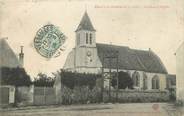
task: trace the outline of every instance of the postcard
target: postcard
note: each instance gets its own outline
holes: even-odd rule
[[[177,1],[169,0],[80,0],[0,0],[0,107],[0,114],[7,116],[25,116],[29,115],[34,116],[45,116],[49,115],[58,116],[79,116],[83,115],[96,116],[104,116],[108,115],[121,116],[184,116],[184,17],[184,0],[178,0]]]

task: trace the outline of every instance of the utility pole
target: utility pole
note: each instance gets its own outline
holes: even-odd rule
[[[109,63],[109,65],[107,65],[107,68],[109,68],[109,89],[108,87],[109,91],[108,93],[109,99],[110,102],[111,100],[111,87],[112,73],[112,60],[115,59],[116,59],[116,64],[115,62],[116,67],[116,71],[117,71],[116,77],[115,77],[117,81],[116,80],[117,85],[116,90],[116,101],[118,101],[118,94],[119,88],[118,90],[119,84],[118,74],[119,66],[118,68],[119,63],[118,54],[120,52],[116,51],[108,50],[108,51],[103,53],[102,69],[103,80],[104,82],[104,60],[107,59],[108,59]]]
[[[111,101],[111,81],[112,79],[111,74],[112,76],[111,71],[111,60],[113,59],[109,58],[109,101]]]
[[[101,89],[101,100],[103,103],[103,99],[104,87],[104,54],[103,52],[102,65],[102,76]]]
[[[118,98],[119,84],[119,76],[118,78],[119,74],[118,71],[119,73],[119,67],[118,63],[119,65],[119,60],[118,55],[119,57],[118,52],[119,51],[116,51],[117,59],[116,66],[117,64],[117,73],[116,78],[117,76],[117,81],[116,94],[116,102],[118,102]]]

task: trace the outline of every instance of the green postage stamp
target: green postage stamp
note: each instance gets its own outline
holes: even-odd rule
[[[38,30],[34,39],[34,46],[38,53],[43,56],[47,58],[50,58],[54,56],[58,50],[64,43],[66,39],[66,37],[55,25],[51,24],[48,24],[42,27]]]

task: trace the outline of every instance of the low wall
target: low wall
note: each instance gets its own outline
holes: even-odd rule
[[[109,93],[108,91],[104,91],[103,96],[103,101],[106,102],[112,102],[116,101],[121,103],[136,102],[165,102],[169,101],[169,92],[167,91],[150,90],[144,91],[138,90],[140,91],[136,90],[119,90],[118,93],[118,98],[117,95],[117,91],[113,90],[112,90],[110,95],[110,99],[109,97]]]
[[[119,90],[118,93],[118,97],[116,96],[117,94],[116,90],[112,90],[110,93],[110,98],[109,95],[109,91],[104,89],[103,94],[103,99],[102,97],[102,93],[101,88],[97,87],[95,87],[91,89],[87,86],[78,87],[74,87],[74,89],[67,88],[66,86],[59,86],[62,88],[57,90],[56,88],[48,87],[31,87],[33,88],[27,87],[19,87],[18,90],[20,103],[24,104],[25,105],[29,104],[36,105],[42,105],[61,104],[83,104],[90,103],[109,102],[117,102],[121,103],[136,102],[165,102],[169,101],[169,93],[168,91],[150,90],[145,91],[141,90]],[[60,89],[60,92],[56,92],[59,91]]]

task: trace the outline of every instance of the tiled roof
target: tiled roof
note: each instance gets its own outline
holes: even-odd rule
[[[8,44],[6,40],[3,38],[4,39],[0,39],[0,67],[7,67],[14,68],[20,66],[19,60],[18,59],[15,54],[11,48]]]
[[[75,30],[77,31],[82,30],[95,31],[94,27],[93,26],[87,13],[86,11],[85,14],[84,14],[80,23],[77,29]]]
[[[150,51],[139,50],[131,49],[128,47],[123,46],[119,46],[104,44],[97,44],[98,55],[102,63],[103,58],[103,54],[106,53],[108,52],[106,51],[118,51],[118,58],[119,60],[118,65],[119,69],[133,70],[137,70],[149,72],[158,73],[167,73],[167,71],[165,67],[160,59],[153,51],[149,50]],[[103,66],[107,68],[108,66],[109,68],[109,60],[105,58]],[[116,68],[116,59],[113,59],[111,62],[111,66],[112,68]]]

